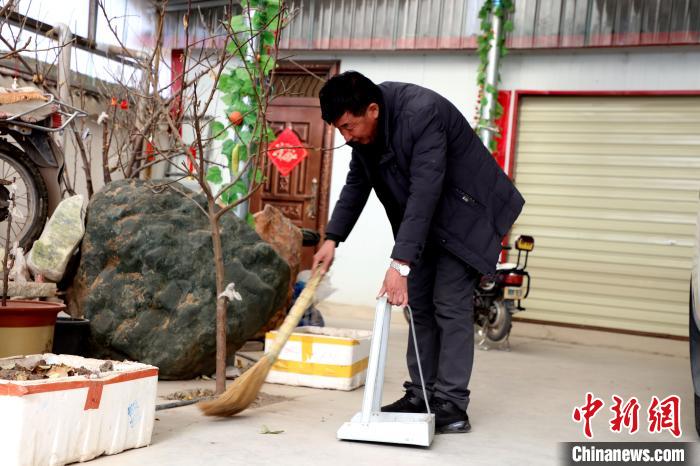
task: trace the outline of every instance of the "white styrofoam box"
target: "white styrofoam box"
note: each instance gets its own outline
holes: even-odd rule
[[[265,381],[272,383],[344,390],[352,390],[363,385],[365,381],[370,345],[371,331],[332,328],[326,327],[298,327],[285,345]],[[266,334],[265,348],[266,352],[278,332],[273,331]]]
[[[57,466],[78,461],[87,461],[103,454],[111,455],[129,449],[150,445],[154,422],[158,369],[153,366],[132,362],[115,362],[112,370],[95,376],[76,376],[28,381],[0,380],[0,466]],[[49,364],[64,364],[96,371],[105,361],[66,355],[46,354],[0,359],[0,365],[7,366],[16,363],[25,366],[33,365],[42,358]]]

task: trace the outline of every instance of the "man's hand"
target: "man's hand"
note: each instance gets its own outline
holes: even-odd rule
[[[324,274],[328,271],[333,262],[335,253],[336,245],[335,241],[329,239],[324,241],[324,242],[314,256],[312,270],[315,270],[318,265],[321,264],[321,267]]]
[[[389,267],[386,273],[384,281],[377,297],[380,297],[386,294],[390,304],[397,306],[404,307],[408,305],[407,277],[403,277],[396,269]]]

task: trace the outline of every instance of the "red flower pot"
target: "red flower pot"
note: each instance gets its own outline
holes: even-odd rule
[[[39,354],[51,351],[53,342],[54,329],[58,312],[65,309],[65,305],[60,303],[24,300],[8,300],[6,306],[0,306],[0,357],[22,355]]]

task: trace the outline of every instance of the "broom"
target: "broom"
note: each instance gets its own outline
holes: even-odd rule
[[[234,381],[223,394],[213,400],[201,402],[197,405],[206,416],[219,416],[223,417],[232,416],[246,409],[256,398],[273,364],[312,300],[317,287],[324,275],[320,267],[318,267],[296,301],[279,329],[275,339],[267,353],[254,365]]]

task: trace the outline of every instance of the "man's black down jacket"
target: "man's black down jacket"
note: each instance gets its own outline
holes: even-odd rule
[[[379,84],[384,100],[381,104],[387,152],[380,156],[377,176],[373,176],[368,157],[378,157],[354,148],[346,181],[326,230],[328,235],[344,241],[357,221],[373,186],[392,224],[395,240],[391,258],[417,263],[428,239],[439,242],[448,250],[482,273],[494,272],[501,248],[500,242],[522,210],[524,200],[457,108],[437,93],[416,85],[392,82]]]

